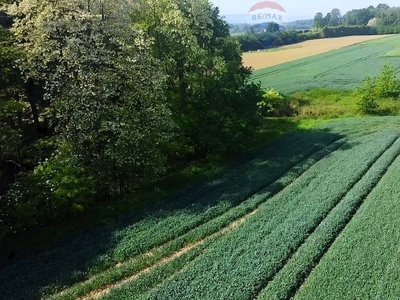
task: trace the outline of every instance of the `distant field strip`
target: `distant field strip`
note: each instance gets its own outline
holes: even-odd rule
[[[395,229],[399,222],[392,219],[399,217],[400,175],[393,174],[400,166],[400,117],[340,119],[324,124],[313,130],[293,132],[277,139],[265,148],[227,167],[222,176],[212,181],[199,183],[160,204],[138,214],[127,216],[111,224],[94,229],[85,229],[61,240],[41,253],[28,256],[0,269],[0,293],[2,299],[199,299],[287,299],[293,296],[303,299],[334,299],[335,293],[346,299],[345,293],[356,296],[347,290],[353,286],[340,276],[344,274],[354,282],[358,282],[361,298],[378,298],[397,299],[393,296],[400,289],[395,285],[399,277],[400,234]],[[366,264],[371,269],[354,280]],[[370,254],[374,262],[364,261]],[[369,281],[368,287],[361,284]]]
[[[361,83],[364,78],[368,75],[374,76],[378,75],[381,68],[386,63],[391,62],[396,69],[400,69],[400,60],[395,60],[385,56],[385,54],[398,48],[400,41],[400,36],[392,36],[362,43],[302,59],[259,70],[253,72],[252,81],[261,83],[262,88],[274,88],[283,93],[288,94],[304,90],[308,90],[316,88],[322,88],[344,90],[351,90]]]

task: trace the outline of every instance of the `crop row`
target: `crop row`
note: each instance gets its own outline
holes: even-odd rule
[[[282,269],[269,283],[259,296],[258,299],[290,299],[306,278],[312,269],[318,262],[328,249],[334,240],[347,224],[368,195],[382,178],[390,166],[400,153],[400,140],[398,139],[390,149],[384,153],[368,171],[364,176],[347,194],[343,199],[330,213],[326,218],[307,239],[303,245],[298,249]]]
[[[204,299],[245,299],[257,296],[264,283],[278,271],[314,229],[368,170],[385,150],[391,145],[398,136],[392,132],[386,132],[359,138],[342,147],[314,165],[302,176],[286,189],[260,206],[256,213],[234,231],[218,240],[182,270],[147,293],[140,295],[144,299],[175,299],[179,298]],[[135,291],[135,283],[129,283],[110,292],[105,298],[110,299],[128,298],[133,295],[138,296],[142,291]],[[143,277],[151,276],[152,271]],[[349,157],[353,158],[349,164]]]
[[[118,242],[112,254],[112,260],[119,262],[131,257],[145,252],[176,238],[218,216],[255,194],[281,177],[286,172],[302,160],[336,140],[337,136],[324,133],[317,133],[311,135],[307,134],[296,140],[292,148],[282,146],[281,150],[267,151],[264,155],[258,157],[241,168],[235,168],[234,173],[209,185],[214,186],[213,190],[203,188],[186,194],[177,200],[177,208],[168,212],[160,210],[158,214],[152,213],[143,220],[116,233],[115,237]],[[275,148],[280,147],[275,144]],[[204,190],[209,191],[204,194]]]
[[[400,208],[400,158],[398,158],[375,188],[367,198],[352,220],[335,241],[320,263],[313,271],[294,299],[399,299],[400,291],[399,281],[400,277],[400,220],[399,216]]]
[[[240,193],[242,188],[252,182],[261,188],[264,181],[267,186],[266,178],[280,175],[290,166],[296,166],[290,173],[293,177],[298,170],[315,160],[322,153],[318,152],[299,164],[294,165],[318,149],[322,149],[333,141],[343,136],[353,138],[354,133],[366,133],[379,131],[383,128],[398,128],[398,118],[394,117],[341,120],[322,126],[320,131],[302,132],[293,133],[277,140],[266,149],[255,154],[252,160],[241,161],[227,169],[221,180],[190,189],[166,203],[163,203],[164,211],[160,210],[156,207],[136,217],[123,218],[119,222],[93,229],[85,229],[61,240],[47,249],[43,254],[34,255],[24,260],[20,253],[18,260],[13,264],[0,270],[0,292],[3,299],[31,299],[39,297],[38,295],[49,295],[68,287],[75,282],[83,282],[73,288],[71,295],[82,295],[102,285],[119,280],[158,261],[190,243],[203,237],[229,222],[229,212],[203,226],[196,227],[179,237],[158,247],[150,249],[151,256],[146,256],[146,251],[116,267],[112,267],[103,272],[107,266],[115,266],[116,262],[114,251],[124,240],[124,232],[129,235],[129,231],[119,229],[136,222],[146,224],[148,217],[152,220],[177,212],[177,217],[182,210],[191,208],[190,202],[195,203],[194,207],[199,207],[197,202],[202,201],[208,209],[214,205],[207,203],[205,199],[213,200],[204,196],[210,193],[215,193],[214,198],[215,203],[219,203],[218,193],[223,196],[224,188],[230,184]],[[240,217],[240,209],[251,211],[252,205],[248,199],[243,206],[233,207],[232,216],[236,213]],[[284,188],[286,180],[278,180],[277,184]],[[336,143],[322,152],[333,151]],[[88,284],[85,280],[89,277],[95,279]],[[97,270],[101,272],[98,277],[93,275]],[[117,231],[120,239],[113,239]],[[152,210],[156,212],[156,217],[152,217]],[[151,227],[151,221],[147,225]]]
[[[80,283],[65,291],[61,294],[51,298],[53,299],[74,299],[86,294],[91,291],[120,280],[158,262],[162,259],[187,246],[197,242],[229,226],[236,221],[255,211],[257,207],[279,192],[294,181],[303,173],[319,160],[339,148],[344,142],[344,140],[339,140],[306,158],[276,181],[254,195],[220,215],[167,243],[151,251],[151,255],[147,253],[135,257],[116,267],[109,269],[105,272],[93,277],[88,281]]]
[[[148,266],[161,257],[169,254],[195,239],[196,234],[200,238],[206,235],[208,229],[199,229],[198,233],[193,233],[187,239],[179,237],[218,217],[277,180],[288,170],[314,153],[333,143],[340,136],[322,131],[292,133],[278,140],[251,160],[239,163],[226,170],[226,174],[218,181],[209,183],[194,189],[173,199],[159,207],[153,207],[139,216],[129,217],[103,228],[86,231],[81,235],[76,234],[70,239],[61,240],[57,246],[41,255],[32,257],[0,270],[0,278],[13,279],[0,282],[0,292],[13,299],[30,298],[54,294],[78,282],[84,281],[113,267],[118,264],[138,255],[133,270]],[[148,252],[166,244],[154,259],[143,256]],[[119,278],[124,275],[114,277],[110,275],[107,277]],[[171,244],[166,243],[179,239]],[[294,147],[286,147],[289,143]],[[225,226],[222,221],[220,226]],[[208,228],[218,227],[213,225]]]

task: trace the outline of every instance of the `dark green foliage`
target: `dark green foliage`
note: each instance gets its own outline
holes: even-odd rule
[[[316,13],[315,17],[314,17],[312,26],[318,29],[325,27],[327,25],[326,22],[326,21],[322,13],[321,12],[317,12],[319,13]]]
[[[358,9],[353,9],[353,10],[346,13],[343,17],[343,19],[344,25],[349,26],[353,26],[357,25],[359,26],[363,26],[367,25],[369,21],[375,17],[377,11],[372,7],[368,8]]]
[[[340,37],[358,35],[376,35],[377,33],[376,29],[372,27],[366,26],[345,26],[333,27],[329,27],[325,26],[327,27],[322,28],[321,35],[322,38],[329,38]]]
[[[180,1],[162,1],[142,0],[135,4],[134,22],[141,28],[145,29],[147,34],[155,41],[152,54],[155,58],[160,59],[162,68],[166,70],[168,77],[165,94],[174,121],[178,127],[176,137],[168,146],[171,161],[187,160],[186,161],[229,153],[229,155],[244,151],[254,138],[255,130],[258,124],[256,103],[260,100],[260,92],[258,86],[248,82],[251,71],[242,65],[241,54],[236,41],[229,36],[229,26],[219,15],[219,10],[206,0],[198,4],[193,1],[184,2]],[[173,23],[169,16],[173,11],[176,15]]]
[[[262,98],[259,86],[248,81],[252,71],[242,65],[240,50],[235,40],[229,36],[229,26],[219,15],[219,10],[207,1],[195,2],[143,0],[118,7],[98,1],[84,2],[65,0],[57,3],[23,1],[6,6],[4,10],[16,20],[10,31],[0,28],[0,50],[2,67],[0,71],[0,147],[1,155],[0,168],[6,163],[13,163],[18,171],[34,171],[20,176],[21,182],[13,187],[2,206],[9,216],[7,223],[9,227],[34,225],[69,216],[75,209],[88,208],[94,200],[116,199],[160,178],[166,171],[199,159],[242,153],[253,145],[260,121],[256,104]],[[9,183],[19,178],[13,174],[1,188],[0,194],[5,194]],[[62,148],[48,161],[56,144],[68,146],[68,151]],[[83,177],[88,177],[88,192],[83,187]],[[71,194],[59,195],[69,189]],[[64,188],[59,182],[68,183]]]
[[[269,22],[271,23],[268,23],[266,30],[268,32],[278,32],[279,30],[279,24],[278,24],[274,22]]]
[[[328,26],[331,26],[335,27],[339,26],[342,22],[342,16],[340,10],[337,8],[333,8],[330,13],[330,19],[327,23]]]
[[[51,220],[75,217],[90,206],[90,199],[93,199],[95,188],[93,177],[86,176],[84,170],[74,165],[70,158],[70,148],[65,144],[53,157],[37,166],[33,172],[24,174],[18,183],[14,184],[8,194],[1,199],[0,211],[2,216],[0,226],[5,233],[15,232],[32,226],[36,226]]]
[[[340,10],[337,8],[332,9],[332,11],[327,13],[325,18],[321,12],[316,13],[316,14],[313,20],[313,24],[312,26],[317,29],[323,28],[327,26],[331,26],[336,27],[340,24],[342,23],[342,18]]]
[[[302,33],[298,33],[297,36],[299,40],[299,41],[312,40],[319,39],[321,38],[321,34],[318,30],[318,32],[308,31],[310,32]]]
[[[20,153],[23,124],[22,114],[26,106],[21,98],[22,90],[22,83],[20,71],[16,65],[15,61],[20,58],[20,54],[13,43],[9,30],[5,29],[0,25],[0,196],[6,193],[10,184],[16,181],[15,175],[22,169]],[[15,167],[15,172],[10,173],[5,170],[7,164],[13,164]]]
[[[379,34],[395,34],[400,33],[400,7],[393,7],[382,11],[380,15],[378,17],[376,26]]]
[[[300,41],[297,32],[294,30],[290,30],[286,31],[282,31],[273,33],[269,32],[259,33],[249,33],[236,37],[238,41],[241,46],[241,50],[245,52],[250,51],[254,51],[268,48],[296,43]]]

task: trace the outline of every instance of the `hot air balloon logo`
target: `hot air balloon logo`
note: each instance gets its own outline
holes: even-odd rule
[[[283,22],[283,19],[286,13],[285,9],[279,4],[274,2],[268,1],[263,1],[255,4],[249,9],[248,16],[249,21],[253,23],[256,22]]]

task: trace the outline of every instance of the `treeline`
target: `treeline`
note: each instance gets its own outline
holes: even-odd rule
[[[288,31],[280,31],[272,32],[254,33],[250,32],[236,37],[237,40],[241,46],[241,50],[246,52],[251,51],[263,50],[263,49],[280,46],[292,44],[296,43],[301,41],[299,33],[293,30]]]
[[[2,6],[0,34],[0,180],[0,237],[7,233],[56,219],[71,218],[101,201],[115,200],[145,184],[153,182],[172,170],[211,156],[230,155],[245,151],[253,141],[259,120],[256,104],[262,97],[259,86],[248,82],[252,71],[242,65],[241,53],[235,39],[230,37],[228,24],[219,16],[219,11],[207,0],[141,0],[137,1],[63,0],[55,2],[22,0],[14,4],[1,0]]]
[[[339,26],[337,27],[326,27],[322,28],[320,35],[321,38],[328,38],[341,37],[357,35],[374,35],[378,34],[376,28],[367,26]]]
[[[312,21],[312,28],[309,30],[286,30],[280,26],[279,31],[270,29],[274,23],[266,23],[251,25],[241,24],[230,28],[239,33],[242,29],[248,32],[236,37],[243,51],[255,51],[273,47],[287,45],[313,39],[340,37],[356,35],[393,34],[400,33],[400,7],[390,7],[385,4],[380,4],[377,7],[371,6],[367,8],[351,10],[342,16],[340,10],[335,8],[324,16],[321,12],[317,13]],[[305,20],[304,24],[310,21]]]
[[[241,34],[249,32],[259,32],[259,28],[264,29],[265,29],[268,24],[268,23],[255,24],[253,25],[245,23],[240,23],[242,24],[230,24],[230,32],[233,34]],[[312,19],[308,20],[298,20],[290,22],[283,22],[280,26],[288,30],[306,30],[311,28],[313,23]]]
[[[286,31],[269,32],[257,33],[248,33],[236,37],[243,51],[254,51],[281,46],[293,44],[308,40],[349,36],[356,35],[373,35],[377,34],[377,29],[369,26],[348,26],[328,27],[326,26],[316,31],[311,30],[297,31],[292,30]]]
[[[342,26],[346,27],[361,26],[366,26],[373,27],[377,34],[387,34],[400,33],[400,7],[391,7],[386,4],[380,4],[375,7],[371,6],[360,9],[353,9],[342,16],[339,9],[334,9],[324,17],[321,13],[317,13],[314,18],[313,25],[314,28],[322,28],[326,26],[331,27],[335,27]]]
[[[383,11],[379,18],[378,16],[376,22],[376,27],[379,34],[396,34],[400,33],[400,7],[393,7]]]

